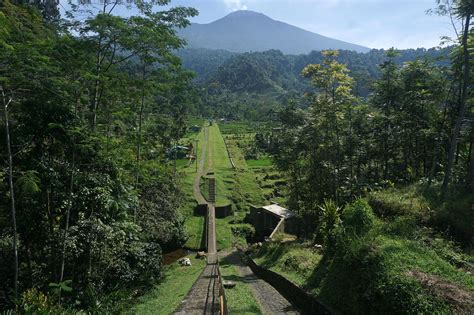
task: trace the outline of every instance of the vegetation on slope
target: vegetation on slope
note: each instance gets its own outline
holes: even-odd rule
[[[196,259],[194,253],[187,256],[191,261],[191,266],[181,266],[176,262],[163,268],[163,275],[159,284],[157,285],[149,292],[135,301],[136,304],[128,311],[123,312],[127,314],[133,313],[136,314],[156,314],[159,309],[160,314],[173,314],[201,273],[207,262],[205,259]]]
[[[153,13],[160,7],[139,6],[137,15],[124,17],[117,15],[116,2],[104,1],[103,10],[74,20],[77,12],[60,20],[56,4],[45,6],[37,1],[0,1],[0,100],[3,118],[0,125],[0,308],[32,313],[92,312],[97,313],[112,313],[123,298],[140,294],[160,279],[162,271],[162,252],[181,246],[186,239],[182,216],[177,211],[182,195],[165,157],[166,149],[184,134],[183,123],[190,98],[190,74],[182,69],[180,62],[172,53],[184,44],[175,34],[174,28],[188,25],[187,18],[196,14],[194,9],[184,7],[161,14]],[[73,9],[83,9],[82,3]],[[68,27],[74,22],[74,31]]]
[[[338,312],[412,312],[443,313],[447,312],[470,313],[474,304],[474,282],[468,271],[472,271],[472,266],[466,260],[471,259],[450,243],[426,227],[418,226],[410,215],[398,216],[394,221],[383,221],[375,217],[369,205],[362,199],[346,206],[344,210],[336,212],[336,216],[341,216],[341,221],[330,229],[331,238],[327,238],[322,248],[315,247],[313,242],[267,242],[254,255],[255,260],[263,266],[283,275],[309,292],[316,295],[322,301]]]

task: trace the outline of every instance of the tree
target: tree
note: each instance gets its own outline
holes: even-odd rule
[[[197,13],[194,9],[181,7],[158,11],[151,3],[168,5],[169,1],[136,2],[143,14],[125,18],[114,16],[110,10],[121,3],[108,1],[106,12],[91,16],[82,22],[74,21],[54,28],[32,5],[2,1],[0,6],[0,85],[3,91],[3,114],[0,144],[9,150],[0,150],[1,170],[0,197],[0,238],[2,249],[13,240],[14,250],[8,250],[9,263],[0,271],[0,292],[18,292],[18,297],[35,292],[48,295],[49,312],[63,313],[59,305],[70,305],[93,312],[114,312],[114,298],[104,298],[119,287],[130,291],[148,286],[159,278],[161,271],[161,248],[173,249],[182,245],[186,238],[182,219],[176,211],[180,204],[180,191],[175,185],[170,167],[164,158],[168,139],[182,136],[184,128],[182,124],[191,93],[187,92],[191,76],[181,68],[180,61],[172,53],[184,43],[176,35],[174,28],[188,25],[187,16]],[[6,222],[14,213],[4,208],[3,204],[14,205],[16,226]],[[17,301],[0,299],[1,308],[9,308]],[[180,121],[179,128],[172,127]]]
[[[459,37],[460,46],[462,50],[462,61],[459,65],[462,70],[461,85],[461,90],[459,100],[458,110],[452,132],[445,170],[445,174],[442,186],[442,196],[446,195],[447,189],[451,179],[460,130],[467,110],[468,88],[470,81],[470,53],[468,40],[471,29],[471,18],[474,12],[474,2],[470,0],[461,0],[452,2],[448,0],[443,3],[441,0],[438,0],[439,12],[443,14],[455,17],[462,21],[463,29],[461,34]]]
[[[4,110],[4,119],[5,127],[6,141],[8,153],[8,183],[10,191],[10,202],[11,212],[13,240],[14,264],[14,290],[15,298],[19,297],[18,296],[18,240],[17,227],[16,216],[15,199],[13,181],[13,166],[11,145],[10,138],[9,120],[8,113],[8,107],[12,102],[12,98],[7,99],[5,93],[2,86],[0,86],[0,89],[2,93],[3,104]]]

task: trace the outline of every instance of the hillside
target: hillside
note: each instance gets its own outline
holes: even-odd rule
[[[351,50],[359,52],[369,52],[369,48],[320,35],[288,24],[283,22],[274,20],[263,14],[251,11],[244,10],[233,12],[222,18],[213,22],[206,24],[199,24],[195,23],[184,29],[178,31],[179,36],[185,39],[188,43],[188,48],[196,48],[221,49],[236,52],[265,51],[272,49],[277,49],[286,54],[305,54],[314,50],[335,49],[340,49]]]
[[[323,59],[320,51],[313,51],[309,54],[299,55],[284,55],[281,51],[273,50],[238,54],[222,50],[196,49],[183,49],[177,53],[182,59],[184,67],[197,73],[196,82],[202,85],[207,85],[236,92],[262,93],[273,92],[279,93],[295,91],[305,91],[308,87],[308,81],[301,76],[301,72],[306,65],[320,63]],[[386,59],[386,51],[381,49],[363,53],[346,50],[341,50],[337,59],[340,62],[346,64],[356,80],[355,91],[358,95],[365,96],[369,93],[371,82],[380,76],[380,66]],[[399,65],[409,61],[414,61],[420,58],[425,58],[435,62],[439,66],[449,65],[448,56],[452,48],[434,49],[409,49],[399,51],[399,55],[393,61]]]

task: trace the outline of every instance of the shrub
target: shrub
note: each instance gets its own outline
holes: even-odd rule
[[[326,246],[330,246],[334,243],[337,229],[341,223],[340,212],[340,208],[331,200],[325,200],[322,206],[320,206],[320,216],[319,221],[320,223],[318,227],[317,232],[316,240],[321,239]]]
[[[238,225],[230,227],[232,232],[235,237],[242,237],[249,241],[253,239],[255,235],[255,228],[252,226],[248,224],[240,224]]]
[[[34,288],[25,291],[21,296],[21,308],[24,313],[29,314],[39,314],[37,315],[46,314],[53,314],[60,311],[51,304],[46,295]]]
[[[377,220],[370,206],[365,199],[360,199],[345,207],[342,217],[344,227],[346,231],[351,232],[359,236],[366,234],[371,228],[375,226]]]

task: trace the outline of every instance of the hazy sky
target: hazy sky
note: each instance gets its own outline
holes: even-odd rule
[[[220,18],[233,11],[243,9],[255,11],[265,14],[274,19],[282,21],[322,35],[374,48],[388,48],[392,47],[401,48],[433,47],[439,45],[441,36],[453,36],[453,31],[449,18],[426,14],[426,10],[434,8],[436,0],[173,0],[170,4],[175,5],[191,6],[199,10],[200,14],[191,21],[198,23],[208,23]]]

